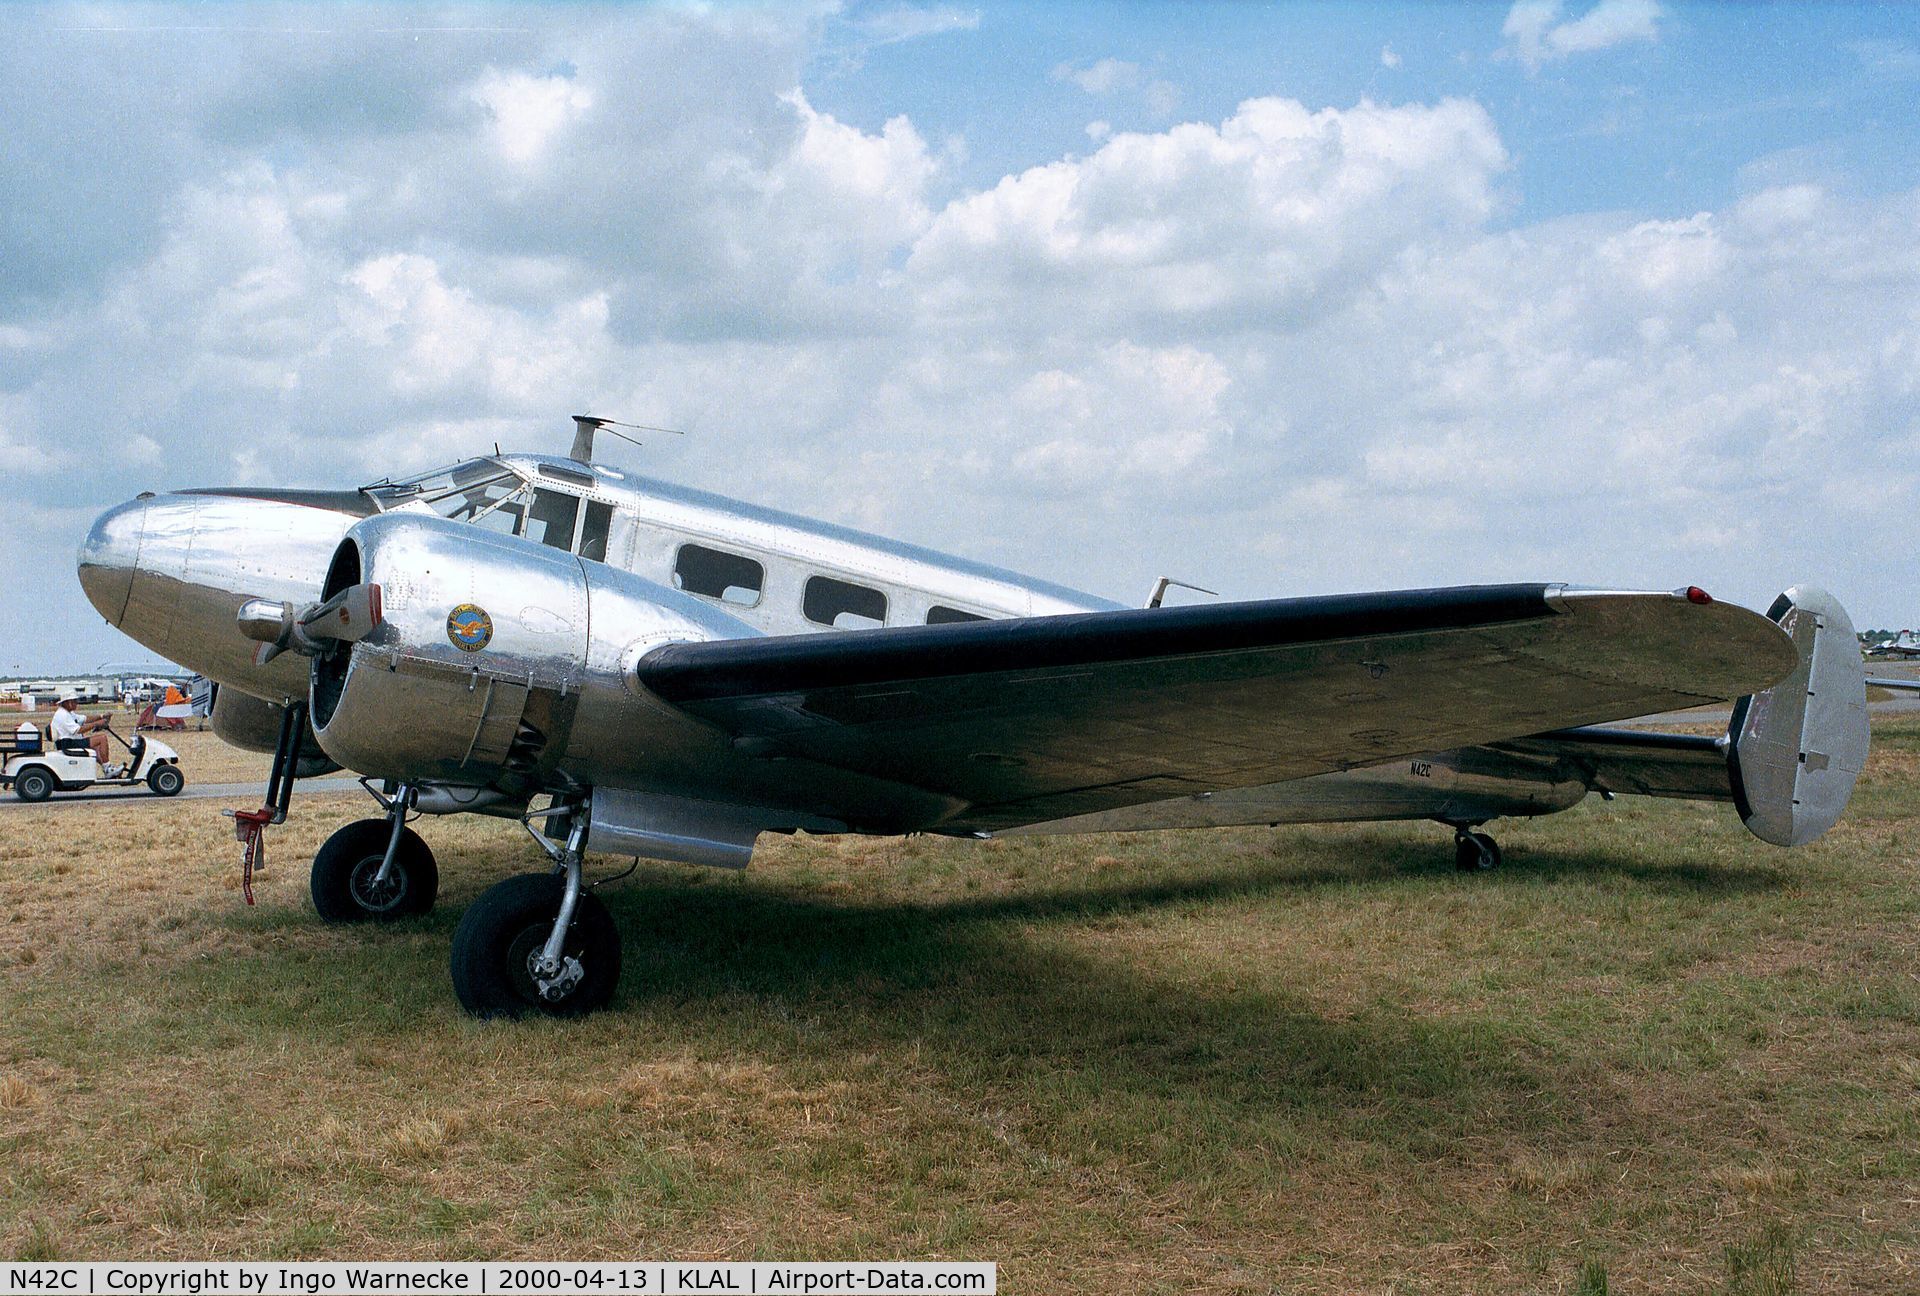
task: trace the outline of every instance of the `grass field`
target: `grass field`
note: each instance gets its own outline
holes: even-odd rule
[[[0,820],[0,1250],[19,1258],[992,1258],[1011,1292],[1914,1292],[1920,1281],[1920,718],[1878,721],[1874,760],[1847,820],[1818,847],[1782,853],[1750,839],[1726,807],[1622,801],[1499,828],[1508,863],[1494,875],[1456,876],[1448,834],[1434,826],[1259,830],[974,844],[931,839],[773,841],[744,876],[653,866],[603,892],[627,936],[627,971],[613,1011],[580,1024],[473,1024],[455,1009],[445,971],[448,937],[464,903],[533,856],[511,824],[430,820],[444,902],[432,916],[395,929],[321,929],[305,901],[305,860],[328,831],[367,810],[363,797],[311,797],[275,835],[257,909],[240,904],[232,836],[211,803],[149,801],[13,811]]]

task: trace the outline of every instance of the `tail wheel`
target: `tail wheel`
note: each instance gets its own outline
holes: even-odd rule
[[[393,865],[383,880],[379,875],[391,836],[391,825],[386,819],[366,819],[342,827],[325,842],[313,859],[310,883],[313,904],[320,918],[325,922],[390,921],[430,912],[437,894],[437,865],[428,844],[410,829],[403,829]]]
[[[450,970],[457,998],[468,1013],[481,1018],[519,1017],[534,1014],[574,1018],[605,1006],[612,998],[621,972],[621,946],[618,931],[604,904],[590,892],[581,892],[562,948],[569,975],[564,985],[544,994],[532,970],[551,933],[561,904],[566,881],[559,875],[524,874],[507,879],[484,892],[467,908],[453,937]]]
[[[1502,853],[1496,841],[1490,835],[1480,832],[1460,832],[1456,838],[1456,868],[1463,872],[1487,871],[1498,867],[1502,860]]]
[[[164,797],[176,796],[183,788],[186,780],[176,765],[162,764],[155,767],[148,775],[147,782],[150,789],[154,794]]]
[[[43,802],[52,795],[56,785],[52,773],[43,767],[35,766],[20,771],[14,778],[14,791],[19,800],[26,802]]]

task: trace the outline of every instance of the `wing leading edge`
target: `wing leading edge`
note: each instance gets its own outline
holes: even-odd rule
[[[1206,791],[1279,782],[1418,754],[1741,696],[1764,688],[1794,668],[1794,644],[1771,620],[1732,605],[1690,602],[1683,594],[1591,591],[1537,584],[1468,587],[1082,614],[846,633],[669,644],[647,654],[636,666],[637,681],[664,700],[730,734],[744,754],[788,761],[794,781],[805,785],[805,761],[864,773],[940,794],[963,807],[934,827],[952,831],[993,830]]]

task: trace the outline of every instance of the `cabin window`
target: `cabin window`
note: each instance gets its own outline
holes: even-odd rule
[[[877,590],[824,576],[815,576],[808,579],[804,588],[803,613],[808,620],[817,624],[846,629],[873,628],[884,624],[887,606],[886,596]]]
[[[612,505],[597,501],[589,501],[586,506],[578,552],[582,558],[602,562],[606,561],[608,541],[613,513]]]
[[[543,489],[533,491],[533,504],[528,512],[523,533],[525,537],[558,549],[571,550],[580,501],[577,497]]]
[[[675,588],[739,606],[753,606],[759,602],[764,583],[764,568],[759,562],[743,556],[689,543],[681,546],[677,552],[673,574]]]
[[[942,605],[934,605],[927,610],[926,624],[931,625],[984,621],[990,619],[982,615]]]

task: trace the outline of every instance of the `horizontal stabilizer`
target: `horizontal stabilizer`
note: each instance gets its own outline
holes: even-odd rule
[[[1566,730],[1498,745],[1505,751],[1558,758],[1574,768],[1589,787],[1602,792],[1732,801],[1750,832],[1773,845],[1799,846],[1817,839],[1840,818],[1867,756],[1868,732],[1864,674],[1851,621],[1838,601],[1818,587],[1798,586],[1778,597],[1767,614],[1789,634],[1800,658],[1793,672],[1773,686],[1737,701],[1726,734],[1716,738],[1612,727]]]

